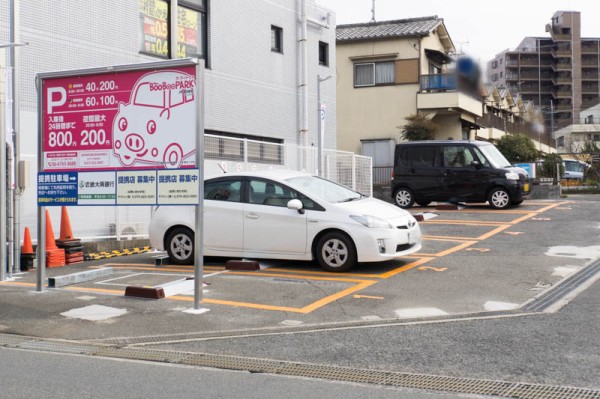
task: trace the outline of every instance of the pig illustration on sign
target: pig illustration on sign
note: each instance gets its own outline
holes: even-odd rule
[[[162,165],[166,168],[179,168],[185,158],[194,153],[196,144],[195,135],[196,126],[194,116],[196,111],[195,92],[196,82],[194,77],[188,74],[176,71],[160,71],[146,74],[137,81],[131,92],[130,102],[126,104],[121,102],[113,123],[113,151],[123,165],[130,166],[137,162],[154,165]]]

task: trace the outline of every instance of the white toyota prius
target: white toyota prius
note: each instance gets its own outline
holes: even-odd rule
[[[316,260],[324,270],[338,272],[348,271],[359,262],[379,262],[414,253],[421,249],[421,231],[416,219],[408,212],[391,204],[361,194],[331,181],[302,172],[272,170],[260,172],[228,174],[206,180],[204,191],[204,255],[234,258]],[[173,264],[192,264],[194,259],[194,206],[159,206],[149,224],[149,235],[152,246],[159,250],[166,250]]]

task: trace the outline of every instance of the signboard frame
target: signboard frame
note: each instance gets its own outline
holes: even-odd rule
[[[194,134],[195,167],[198,171],[198,200],[195,205],[196,216],[195,235],[195,292],[194,306],[197,310],[202,297],[201,284],[203,269],[203,245],[201,237],[203,236],[204,158],[204,77],[205,68],[203,60],[187,58],[145,63],[102,67],[86,69],[42,73],[36,74],[36,83],[38,95],[38,173],[48,172],[45,167],[46,163],[44,149],[44,107],[47,99],[44,92],[45,82],[50,80],[57,79],[107,75],[114,76],[120,73],[170,70],[187,67],[195,67],[196,72],[195,97],[196,104]],[[38,261],[36,291],[45,291],[46,238],[44,233],[46,224],[46,206],[38,202],[38,236],[37,257]],[[125,164],[123,168],[116,167],[112,168],[115,172],[131,170]],[[67,168],[61,171],[66,173],[79,172],[81,169],[73,170]],[[165,169],[164,164],[157,164],[154,169]],[[148,169],[147,165],[144,169]]]

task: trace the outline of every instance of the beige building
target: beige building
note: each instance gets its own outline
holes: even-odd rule
[[[405,116],[419,112],[426,114],[440,126],[437,139],[476,139],[477,119],[482,116],[483,108],[479,90],[474,82],[478,80],[478,76],[466,76],[477,69],[465,64],[464,75],[458,75],[448,66],[453,60],[448,56],[456,51],[442,18],[432,17],[343,25],[338,25],[336,33],[337,69],[337,149],[359,153],[373,157],[373,166],[390,166],[392,162],[394,144],[400,140],[402,127],[406,124]]]

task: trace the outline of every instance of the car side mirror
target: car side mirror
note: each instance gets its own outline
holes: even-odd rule
[[[305,210],[303,208],[303,204],[300,200],[296,199],[291,199],[287,204],[287,208],[292,209],[298,211],[298,213],[303,214],[305,213]]]
[[[482,167],[482,165],[480,161],[477,161],[475,160],[471,162],[471,166],[472,166],[478,169]]]

